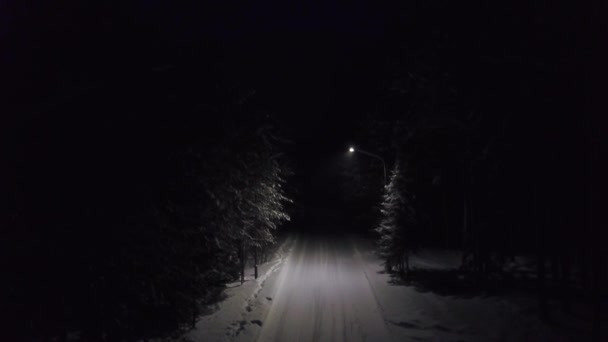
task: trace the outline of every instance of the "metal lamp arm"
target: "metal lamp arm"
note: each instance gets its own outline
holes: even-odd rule
[[[370,152],[365,151],[360,149],[356,149],[355,152],[357,152],[368,155],[369,156],[376,158],[380,160],[384,163],[384,159],[381,157],[377,155]]]
[[[358,152],[364,154],[377,159],[381,161],[383,165],[384,177],[384,183],[387,184],[388,184],[388,180],[386,170],[386,164],[383,158],[378,155],[375,154],[364,150],[358,149],[353,150],[356,152]]]

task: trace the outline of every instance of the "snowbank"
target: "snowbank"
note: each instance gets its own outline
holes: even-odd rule
[[[265,316],[266,309],[259,304],[265,302],[256,300],[262,298],[269,303],[272,298],[267,299],[263,297],[274,287],[268,280],[271,275],[279,270],[281,265],[286,262],[293,239],[288,237],[281,245],[270,261],[258,267],[258,279],[254,279],[254,271],[253,267],[246,269],[245,283],[241,285],[240,281],[228,284],[225,293],[227,298],[221,302],[213,313],[200,317],[194,328],[183,336],[182,340],[200,342],[244,340],[248,341],[255,340],[261,324],[261,320],[255,318],[257,313],[261,318]]]
[[[530,295],[470,296],[442,295],[409,285],[395,284],[390,275],[385,273],[381,261],[374,253],[372,244],[368,241],[353,239],[353,242],[365,268],[365,273],[373,289],[386,321],[395,341],[566,341],[568,335],[558,327],[546,325],[537,318],[536,309],[536,298]],[[459,265],[460,253],[445,251],[423,251],[412,258],[412,266],[437,270],[454,268]]]

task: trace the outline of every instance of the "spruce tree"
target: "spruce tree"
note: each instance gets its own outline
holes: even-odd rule
[[[389,184],[385,186],[381,211],[382,218],[378,226],[375,230],[379,235],[378,247],[380,256],[385,260],[385,267],[388,272],[393,272],[395,267],[401,276],[405,276],[409,270],[409,257],[416,244],[414,210],[409,199],[409,194],[406,189],[405,178],[399,161],[397,161],[392,171]]]

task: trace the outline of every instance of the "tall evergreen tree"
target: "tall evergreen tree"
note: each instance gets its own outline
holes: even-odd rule
[[[379,239],[378,243],[380,256],[385,260],[385,266],[387,271],[392,272],[395,267],[401,276],[409,274],[409,258],[416,245],[415,211],[410,202],[410,198],[406,188],[406,180],[398,159],[392,171],[389,184],[385,186],[381,211],[382,217],[378,226],[375,230],[379,235]]]

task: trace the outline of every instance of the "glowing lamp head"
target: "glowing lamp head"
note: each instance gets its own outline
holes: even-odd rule
[[[349,150],[350,153],[353,153],[355,151],[354,147],[350,147]]]

